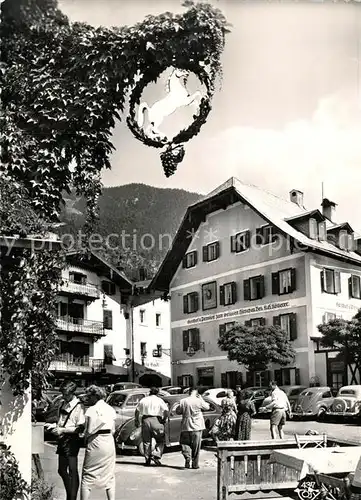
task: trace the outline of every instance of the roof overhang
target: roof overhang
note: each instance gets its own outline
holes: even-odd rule
[[[289,223],[301,221],[308,219],[313,218],[321,222],[327,219],[325,217],[317,208],[316,210],[305,212],[295,216],[286,218],[284,220]]]

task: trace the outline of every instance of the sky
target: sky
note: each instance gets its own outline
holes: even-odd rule
[[[212,110],[200,133],[185,144],[186,154],[176,173],[168,179],[164,176],[158,150],[147,146],[134,138],[123,121],[114,127],[113,140],[116,150],[111,159],[112,169],[103,173],[104,186],[115,186],[138,182],[160,187],[180,188],[204,194],[209,192],[232,176],[287,198],[290,190],[298,189],[304,192],[304,201],[307,208],[319,208],[322,197],[322,182],[324,195],[337,204],[336,222],[348,221],[357,232],[361,232],[361,2],[273,1],[211,0],[233,25],[227,38],[223,57],[223,82],[213,99]],[[59,6],[72,22],[83,21],[95,26],[131,25],[141,20],[148,14],[157,14],[167,11],[182,12],[181,0],[59,0]],[[175,113],[164,125],[167,133],[182,129],[194,110],[186,108]],[[164,95],[164,78],[146,90],[143,99],[152,104]],[[189,81],[191,91],[202,90],[195,78]]]

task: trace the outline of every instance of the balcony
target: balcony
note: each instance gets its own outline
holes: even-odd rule
[[[63,281],[60,288],[60,292],[65,295],[75,295],[82,298],[89,300],[94,300],[100,298],[100,292],[99,288],[95,285],[87,283],[81,284],[83,283],[78,283],[68,279],[63,279]]]
[[[54,371],[63,371],[70,372],[68,371],[81,372],[93,372],[101,371],[104,367],[104,361],[101,359],[90,359],[89,356],[77,357],[69,353],[64,353],[56,356],[54,360],[50,364],[49,370]]]
[[[58,317],[56,321],[56,325],[58,330],[72,334],[89,335],[98,337],[105,336],[103,322],[87,320],[82,318],[74,318],[67,316],[65,317]]]

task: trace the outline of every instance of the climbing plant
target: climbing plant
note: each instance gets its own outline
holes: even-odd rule
[[[176,15],[169,12],[156,16],[148,16],[141,22],[131,27],[95,28],[84,23],[72,23],[58,10],[56,0],[5,0],[2,5],[1,45],[2,59],[3,106],[0,125],[3,131],[1,146],[1,167],[12,179],[23,183],[38,214],[47,219],[57,219],[64,193],[72,184],[78,193],[86,197],[88,205],[88,223],[92,225],[97,215],[97,200],[101,192],[100,174],[103,168],[110,168],[110,155],[114,147],[111,141],[111,136],[116,120],[121,120],[125,109],[127,94],[131,94],[131,108],[127,123],[135,136],[149,146],[162,147],[161,160],[166,175],[171,175],[185,155],[183,144],[197,134],[209,113],[216,82],[221,76],[221,57],[229,25],[221,11],[206,3],[185,1],[185,13]],[[170,66],[186,69],[194,73],[205,86],[207,91],[191,126],[166,143],[151,143],[137,128],[134,118],[134,105],[139,101],[143,88]]]

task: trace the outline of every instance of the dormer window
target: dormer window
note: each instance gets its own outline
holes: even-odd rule
[[[348,223],[344,223],[337,226],[332,227],[328,230],[327,239],[330,243],[332,243],[336,246],[342,250],[347,251],[353,251],[355,246],[354,233],[352,229]]]
[[[310,218],[309,221],[309,235],[311,239],[318,239],[318,224],[316,219],[312,218]]]

